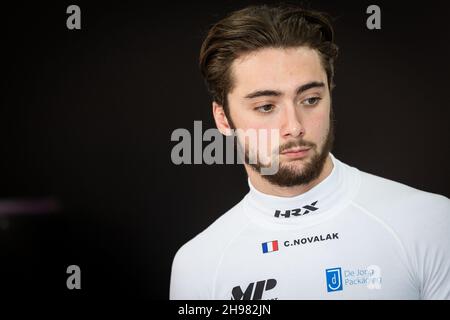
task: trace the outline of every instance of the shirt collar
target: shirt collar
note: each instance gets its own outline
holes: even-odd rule
[[[333,165],[333,169],[327,177],[315,186],[306,192],[296,196],[290,197],[283,197],[266,194],[256,189],[248,178],[248,183],[250,190],[246,197],[250,213],[255,217],[260,218],[279,223],[297,223],[308,217],[319,214],[326,211],[338,202],[340,197],[344,191],[343,184],[343,164],[330,153]]]

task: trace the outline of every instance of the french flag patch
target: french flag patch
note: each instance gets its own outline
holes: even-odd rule
[[[267,243],[262,243],[262,249],[263,253],[274,252],[274,251],[278,251],[278,240],[273,240],[275,241],[265,242]]]

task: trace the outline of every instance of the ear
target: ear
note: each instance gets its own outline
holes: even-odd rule
[[[223,106],[218,104],[217,102],[213,101],[212,106],[213,115],[216,125],[216,126],[220,132],[224,135],[228,136],[232,135],[232,130],[230,126],[224,110]]]

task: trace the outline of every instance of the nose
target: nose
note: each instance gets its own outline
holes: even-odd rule
[[[295,105],[290,105],[285,108],[282,116],[281,135],[285,138],[295,138],[304,134],[304,128],[302,125],[298,112],[295,107]]]

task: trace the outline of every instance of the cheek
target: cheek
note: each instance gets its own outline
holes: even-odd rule
[[[248,135],[255,138],[257,141],[253,140],[258,149],[263,149],[263,148],[271,150],[279,145],[279,129],[276,124],[269,121],[260,121],[253,119],[249,117],[246,118],[242,117],[240,123],[239,127],[248,132],[250,131],[254,133],[253,135]]]
[[[315,140],[317,144],[318,143],[322,142],[326,137],[328,133],[330,123],[329,114],[327,111],[325,111],[312,115],[309,119],[308,126],[306,129],[306,139],[309,135],[309,139]]]
[[[263,130],[269,130],[278,128],[278,122],[271,117],[257,116],[252,112],[244,116],[244,113],[241,117],[241,126],[242,128],[251,129],[258,130],[256,131]]]
[[[248,128],[247,127],[246,134],[240,136],[240,141],[241,145],[245,145],[246,150],[253,155],[257,154],[259,159],[262,163],[266,163],[270,160],[273,153],[277,153],[280,143],[280,133],[278,128],[268,128],[265,126],[258,127]],[[253,134],[248,134],[251,132]]]

